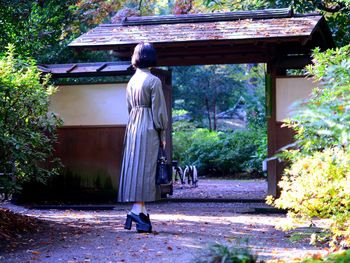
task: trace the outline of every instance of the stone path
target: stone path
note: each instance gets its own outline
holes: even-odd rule
[[[3,204],[2,206],[22,214],[41,220],[36,232],[22,235],[0,248],[0,262],[65,262],[69,263],[88,262],[106,263],[113,262],[178,262],[185,263],[194,261],[210,243],[217,242],[233,245],[240,243],[245,239],[249,240],[248,246],[262,259],[285,258],[295,258],[311,252],[318,252],[322,249],[310,246],[307,239],[294,243],[290,239],[291,233],[285,233],[275,229],[275,226],[280,224],[286,220],[285,215],[281,214],[260,214],[252,213],[255,208],[267,207],[261,203],[200,203],[168,202],[148,204],[154,231],[152,234],[138,234],[133,227],[131,231],[124,230],[123,225],[129,205],[121,204],[115,205],[113,210],[98,211],[64,210],[40,210],[27,208],[10,204]]]
[[[249,180],[238,180],[216,179],[204,179],[200,178],[198,182],[198,187],[195,187],[186,183],[182,185],[180,181],[175,182],[174,187],[174,192],[172,196],[169,196],[169,198],[176,199],[219,199],[250,200],[265,200],[267,193],[267,181],[263,179]]]

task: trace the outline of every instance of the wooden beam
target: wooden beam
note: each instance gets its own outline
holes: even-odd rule
[[[243,56],[245,55],[237,56],[229,56],[231,55],[223,56],[217,56],[195,57],[180,57],[166,58],[166,57],[158,59],[158,66],[176,66],[199,65],[222,64],[234,64],[257,63],[264,63],[268,62],[270,57],[259,54],[257,55],[251,55]]]
[[[70,68],[65,71],[68,73],[69,73],[73,71],[74,69],[78,67],[78,65],[77,64],[73,64]]]
[[[296,56],[280,57],[276,62],[276,67],[284,69],[301,69],[305,67],[307,65],[312,63],[311,57],[306,55],[302,55],[304,56]]]
[[[272,9],[258,10],[246,11],[226,12],[222,12],[202,14],[171,15],[155,16],[127,17],[121,21],[121,25],[127,26],[144,25],[169,24],[190,23],[201,23],[208,22],[225,21],[229,21],[245,19],[267,19],[286,18],[291,17],[293,13],[292,9],[288,8],[282,8],[280,9]],[[104,25],[105,26],[111,26],[108,24]]]
[[[99,66],[96,70],[96,72],[100,72],[101,71],[105,68],[107,67],[107,63],[102,64],[100,67]]]

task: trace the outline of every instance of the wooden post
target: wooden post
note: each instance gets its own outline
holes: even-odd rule
[[[266,95],[268,96],[270,105],[268,105],[270,112],[268,115],[268,132],[268,158],[272,158],[276,153],[280,147],[279,142],[283,135],[281,132],[281,128],[280,124],[276,122],[276,77],[279,75],[286,75],[286,70],[277,67],[270,61],[267,65],[267,79],[269,79],[270,86],[266,89],[271,93]],[[268,182],[268,189],[267,194],[276,197],[280,194],[279,193],[278,182],[280,181],[284,168],[284,164],[279,162],[277,159],[270,159],[267,164]]]

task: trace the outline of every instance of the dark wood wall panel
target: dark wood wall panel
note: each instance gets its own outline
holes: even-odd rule
[[[123,144],[125,130],[125,126],[87,126],[83,127],[66,127],[59,129],[59,142],[56,148],[56,155],[61,158],[65,168],[65,176],[78,178],[81,191],[88,193],[117,193],[119,182],[121,162],[122,158]]]
[[[275,126],[276,134],[276,152],[279,152],[280,149],[293,142],[294,134],[293,130],[289,128],[285,127],[280,127],[284,124],[281,122],[276,122]],[[286,168],[287,164],[286,162],[279,162],[275,161],[277,162],[276,167],[276,185],[280,181],[284,173],[284,169]],[[276,196],[280,196],[280,190],[278,186],[276,188]]]
[[[119,182],[125,128],[124,124],[115,126],[77,126],[63,127],[58,130],[58,142],[55,148],[55,156],[60,157],[64,167],[60,174],[51,178],[47,186],[33,184],[26,186],[22,196],[24,201],[47,202],[71,202],[75,203],[112,202],[116,202]]]
[[[286,127],[282,127],[283,123],[284,122],[276,122],[276,130],[278,135],[276,139],[276,145],[277,151],[281,148],[293,142],[294,132],[292,129]]]

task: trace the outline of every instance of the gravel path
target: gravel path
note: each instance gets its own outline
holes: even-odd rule
[[[292,258],[304,255],[307,253],[321,251],[309,245],[307,240],[302,240],[297,243],[290,242],[290,233],[286,233],[276,230],[275,226],[280,224],[286,220],[285,215],[281,214],[261,214],[251,213],[256,208],[267,207],[261,203],[207,203],[161,202],[148,205],[154,230],[153,234],[138,234],[134,228],[130,231],[123,229],[123,225],[129,205],[121,204],[116,205],[113,210],[98,211],[64,210],[57,210],[53,209],[45,210],[30,209],[10,204],[3,204],[2,206],[22,214],[37,218],[42,220],[37,232],[25,234],[0,248],[0,262],[68,262],[96,262],[100,263],[117,262],[193,262],[207,245],[216,241],[233,245],[238,243],[245,239],[249,239],[248,245],[257,253],[261,259],[284,258]]]
[[[256,199],[264,200],[267,194],[267,181],[263,179],[249,180],[236,180],[214,179],[202,179],[200,178],[198,182],[198,187],[195,187],[186,183],[182,185],[180,181],[175,182],[174,187],[174,192],[172,196],[169,196],[169,198],[178,199],[229,199],[240,200],[238,199],[258,200]]]

